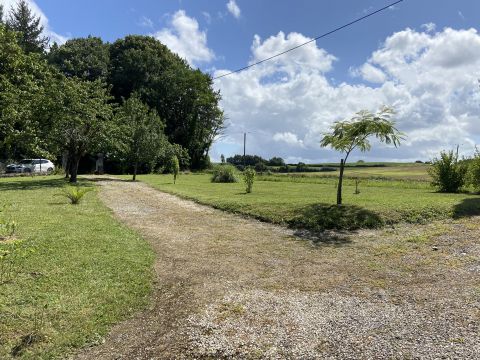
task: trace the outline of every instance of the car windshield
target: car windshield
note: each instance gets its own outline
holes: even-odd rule
[[[26,159],[28,160],[23,160],[19,163],[23,165],[30,164],[32,163],[32,160],[30,159]]]

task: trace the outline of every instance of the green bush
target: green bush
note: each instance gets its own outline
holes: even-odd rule
[[[236,168],[232,165],[228,164],[221,164],[223,165],[218,165],[214,167],[213,172],[211,179],[211,182],[220,183],[233,183],[238,182],[237,172]]]
[[[268,168],[265,163],[261,162],[260,162],[255,165],[255,171],[260,172],[265,172],[269,169]]]
[[[477,149],[474,157],[470,162],[469,167],[468,182],[476,191],[480,191],[480,150]]]
[[[459,162],[457,157],[453,151],[446,152],[444,151],[440,153],[440,158],[436,158],[432,161],[432,165],[428,172],[432,179],[432,185],[437,188],[440,192],[453,193],[457,193],[465,185],[468,166],[465,162]]]
[[[176,182],[176,180],[178,176],[180,168],[178,157],[175,154],[171,159],[171,165],[170,163],[172,174],[173,172],[174,180],[174,185]]]
[[[243,179],[246,185],[246,191],[247,193],[251,193],[256,174],[255,170],[249,167],[245,169],[243,173]]]

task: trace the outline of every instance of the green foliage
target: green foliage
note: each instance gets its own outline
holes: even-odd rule
[[[292,227],[308,229],[314,231],[320,231],[332,229],[339,230],[354,230],[364,228],[379,228],[384,226],[384,220],[376,213],[358,206],[350,205],[341,205],[341,206],[325,204],[315,204],[306,207],[300,210],[298,215],[293,218],[289,223]]]
[[[134,169],[133,176],[134,181],[136,178],[138,167],[143,163],[155,163],[163,149],[168,146],[167,141],[163,132],[164,124],[155,110],[150,109],[147,105],[143,103],[137,95],[133,94],[122,106],[116,114],[117,128],[118,133],[117,137],[118,154],[132,164]]]
[[[480,150],[477,149],[473,158],[469,163],[468,179],[468,183],[477,191],[480,191]]]
[[[265,163],[261,162],[258,163],[254,165],[256,166],[254,168],[256,172],[266,172],[268,169],[267,165]]]
[[[302,162],[299,162],[296,167],[296,172],[304,172],[308,171],[308,168],[306,164]]]
[[[442,151],[440,154],[440,158],[433,159],[431,168],[429,170],[429,174],[432,178],[432,185],[437,188],[439,192],[454,193],[458,193],[465,183],[467,172],[467,164],[459,161],[453,151],[447,151],[449,152]]]
[[[246,193],[251,193],[255,179],[256,174],[255,170],[250,167],[247,167],[243,172],[243,180],[246,186]]]
[[[226,160],[225,161],[225,157],[222,153],[221,156],[221,163],[224,164]]]
[[[237,171],[235,167],[229,164],[225,164],[223,165],[218,165],[214,167],[212,176],[211,177],[211,182],[218,183],[233,183],[238,182],[238,180]]]
[[[360,110],[354,117],[349,120],[335,122],[330,133],[325,133],[320,143],[321,147],[330,147],[345,154],[345,156],[341,161],[340,171],[337,192],[337,205],[342,204],[342,184],[344,167],[350,154],[353,150],[358,149],[362,152],[370,151],[371,147],[369,137],[374,136],[381,142],[388,144],[393,144],[396,148],[405,135],[395,128],[395,123],[391,118],[394,114],[394,110],[388,107],[384,106],[375,114],[367,110]]]
[[[182,59],[173,53],[164,45],[152,37],[134,35],[115,41],[110,47],[110,69],[109,82],[112,86],[112,92],[118,102],[123,98],[129,98],[132,92],[137,92],[142,100],[149,106],[155,109],[166,124],[165,132],[168,138],[169,142],[178,144],[187,149],[190,157],[192,168],[198,168],[205,165],[205,158],[214,139],[223,129],[224,118],[223,113],[219,107],[220,93],[213,90],[213,82],[210,76],[203,73],[199,70],[194,70]]]
[[[232,157],[227,158],[226,162],[234,165],[238,167],[247,166],[255,166],[260,163],[266,164],[267,162],[266,160],[261,157],[257,155],[246,155],[244,156],[242,155],[237,154]]]
[[[79,204],[82,199],[85,195],[87,193],[93,190],[91,188],[76,186],[71,186],[61,191],[63,192],[58,195],[65,197],[69,200],[72,205],[76,205]]]
[[[284,166],[285,164],[284,160],[280,157],[272,157],[272,158],[268,160],[268,165],[271,166]]]
[[[187,149],[183,148],[180,144],[171,144],[167,143],[161,150],[160,154],[157,160],[157,166],[164,170],[169,170],[170,162],[173,156],[176,156],[179,162],[180,169],[188,169],[190,162],[190,158]]]
[[[26,53],[43,53],[48,46],[49,38],[42,36],[44,28],[40,23],[41,21],[40,17],[35,17],[28,5],[27,1],[21,0],[17,4],[17,6],[10,9],[9,16],[6,22],[7,27],[11,30],[17,32],[19,35],[18,40],[19,44]]]
[[[180,168],[179,161],[177,157],[177,156],[174,155],[171,160],[171,168],[174,178],[174,185],[176,182],[176,180],[179,174]]]
[[[110,102],[111,98],[105,85],[99,81],[84,81],[77,78],[62,78],[56,85],[49,97],[50,104],[44,104],[50,107],[53,126],[50,136],[50,141],[56,144],[62,152],[68,152],[70,167],[70,182],[77,182],[78,165],[81,157],[88,152],[94,153],[116,141],[115,134],[115,123],[113,119],[113,109]]]
[[[47,63],[36,54],[25,54],[18,44],[18,34],[8,31],[5,26],[0,25],[0,119],[1,125],[0,130],[0,156],[4,158],[16,159],[20,157],[48,157],[55,148],[48,141],[46,135],[51,127],[49,101],[47,95],[53,83],[55,74],[49,67]]]
[[[7,212],[8,206],[4,205],[0,207],[0,241],[1,241],[10,237],[14,235],[16,230],[17,225],[15,221],[7,217],[6,212]]]
[[[404,135],[395,128],[395,123],[391,118],[394,114],[393,108],[383,107],[375,114],[367,110],[362,110],[356,113],[354,117],[349,120],[335,122],[330,133],[325,133],[320,143],[323,148],[329,146],[335,150],[345,153],[345,161],[353,150],[358,149],[362,152],[370,151],[371,145],[368,138],[374,136],[380,141],[388,144],[392,144],[396,147],[400,145],[400,141],[403,139]]]
[[[61,46],[53,45],[48,54],[49,63],[57,67],[59,71],[68,77],[77,77],[86,80],[92,81],[99,80],[106,81],[108,75],[109,57],[109,49],[108,44],[104,44],[101,38],[89,36],[86,38],[81,38],[71,39]]]

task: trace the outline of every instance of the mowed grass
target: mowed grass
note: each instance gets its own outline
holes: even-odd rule
[[[209,174],[180,175],[175,186],[171,175],[140,175],[140,180],[158,189],[224,210],[247,215],[270,222],[290,225],[295,227],[321,230],[326,228],[338,229],[372,228],[401,222],[422,223],[430,220],[475,215],[480,214],[480,196],[467,194],[446,194],[436,193],[426,182],[410,181],[397,181],[365,180],[360,183],[360,194],[354,194],[355,188],[354,181],[346,179],[344,187],[344,208],[335,207],[337,181],[333,178],[302,178],[279,175],[258,177],[251,194],[245,194],[245,187],[242,182],[230,184],[211,183]]]
[[[148,304],[151,292],[153,252],[144,240],[114,219],[111,213],[98,199],[96,191],[88,192],[79,205],[70,205],[67,199],[57,196],[66,185],[63,179],[51,177],[0,179],[0,204],[9,204],[5,216],[16,221],[17,227],[15,238],[23,240],[24,253],[12,258],[11,269],[0,284],[0,359],[16,358],[37,359],[64,358],[77,348],[98,342],[106,333],[111,325],[127,317]],[[92,183],[84,182],[80,185],[93,187]],[[6,243],[0,241],[0,247],[7,247]]]
[[[419,164],[410,164],[400,165],[396,164],[392,165],[369,167],[346,167],[345,172],[346,177],[374,178],[393,179],[416,180],[427,181],[431,180],[427,172],[431,165]],[[338,171],[336,172],[323,172],[305,173],[311,176],[334,176],[338,176]]]

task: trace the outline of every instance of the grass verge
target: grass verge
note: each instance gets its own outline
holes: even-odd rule
[[[171,175],[141,175],[139,179],[155,188],[224,210],[254,217],[262,220],[311,230],[373,228],[401,222],[414,223],[422,223],[432,220],[475,215],[480,215],[480,196],[467,194],[437,194],[426,182],[410,181],[365,180],[360,186],[360,194],[354,194],[355,186],[353,181],[347,180],[344,186],[344,206],[340,208],[334,207],[336,195],[336,179],[328,178],[306,178],[290,177],[282,175],[266,177],[259,177],[255,183],[251,194],[245,194],[244,184],[238,184],[211,183],[209,174],[181,175],[174,186]]]
[[[53,177],[0,179],[0,204],[9,204],[5,215],[16,222],[15,240],[22,240],[20,251],[13,252],[3,260],[8,262],[0,287],[0,358],[50,359],[63,357],[80,347],[100,341],[111,325],[127,317],[148,304],[151,291],[153,252],[144,240],[114,219],[109,211],[98,199],[95,191],[88,192],[79,205],[72,206],[64,197],[57,196],[66,185],[63,179]],[[6,248],[12,239],[0,240],[0,247]],[[92,184],[84,182],[80,186],[90,186],[95,190]]]

